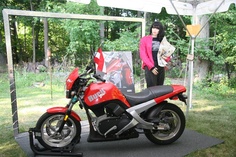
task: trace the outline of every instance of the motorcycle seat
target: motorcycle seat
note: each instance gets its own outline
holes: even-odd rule
[[[125,93],[124,95],[131,106],[135,106],[136,105],[153,99],[169,93],[173,92],[173,87],[170,85],[159,85],[161,86],[156,86],[150,87],[138,93]]]

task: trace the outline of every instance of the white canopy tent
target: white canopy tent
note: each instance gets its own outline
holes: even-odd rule
[[[100,6],[107,7],[111,7],[125,9],[155,13],[160,13],[163,7],[164,8],[165,8],[167,13],[170,14],[178,15],[182,22],[186,30],[190,35],[191,39],[191,52],[190,54],[193,58],[194,54],[194,45],[195,39],[204,27],[205,26],[204,24],[197,35],[192,35],[187,28],[180,15],[188,15],[193,17],[193,21],[192,25],[196,25],[197,23],[197,17],[201,15],[211,14],[212,15],[217,12],[226,12],[229,8],[230,5],[234,3],[236,6],[236,0],[160,0],[118,0],[120,1],[114,0],[97,0],[98,5]],[[189,81],[188,86],[189,84],[188,93],[188,101],[187,114],[189,109],[190,108],[192,107],[192,95],[193,73],[193,60],[189,60],[189,72],[188,79]],[[70,1],[76,2],[80,3],[89,4],[91,0],[67,0]],[[211,17],[212,16],[210,16],[207,22],[208,22]]]
[[[229,7],[232,3],[236,4],[236,0],[161,0],[163,1],[155,0],[118,0],[120,1],[114,0],[97,0],[97,2],[99,6],[110,7],[126,9],[133,10],[141,11],[145,12],[160,13],[163,6],[166,10],[168,14],[193,15],[191,16],[197,15],[201,15],[214,13],[217,9],[217,12],[223,12],[227,11]],[[91,0],[68,0],[68,1],[81,3],[88,4],[89,4]],[[177,9],[178,13],[176,11]]]

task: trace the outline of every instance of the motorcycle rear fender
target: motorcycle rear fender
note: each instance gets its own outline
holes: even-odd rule
[[[68,108],[64,107],[53,107],[48,109],[47,108],[47,113],[53,114],[54,113],[61,113],[65,114]],[[71,116],[77,120],[77,121],[81,121],[81,119],[78,114],[76,114],[72,109],[70,116]]]
[[[154,106],[149,109],[148,108],[148,112],[147,110],[145,114],[146,119],[149,119],[150,120],[154,118],[162,109],[166,102],[162,102],[161,104],[157,105]]]

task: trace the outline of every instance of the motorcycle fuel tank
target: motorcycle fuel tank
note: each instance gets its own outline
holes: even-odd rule
[[[130,107],[130,105],[127,101],[124,96],[121,92],[114,84],[107,82],[106,83],[102,82],[97,82],[99,83],[91,83],[86,90],[84,94],[84,100],[87,105],[91,107],[104,102],[112,100],[118,100],[122,102],[128,107]]]

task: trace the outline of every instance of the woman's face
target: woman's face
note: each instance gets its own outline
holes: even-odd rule
[[[159,33],[159,29],[154,27],[153,29],[152,27],[152,35],[153,37],[157,37],[158,33]]]

